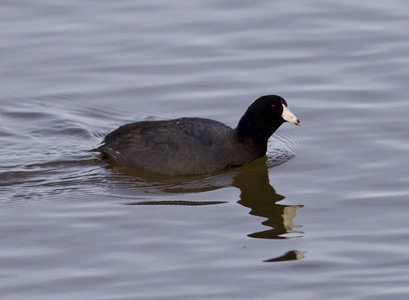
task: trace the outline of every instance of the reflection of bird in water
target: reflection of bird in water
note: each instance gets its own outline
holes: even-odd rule
[[[296,260],[300,260],[306,257],[304,256],[305,252],[295,250],[291,250],[293,251],[290,251],[281,256],[266,260],[263,262],[276,262],[283,261]]]
[[[248,235],[248,237],[270,239],[282,239],[291,238],[282,235],[289,233],[303,233],[292,228],[301,227],[293,224],[293,220],[296,214],[296,209],[303,207],[302,205],[287,205],[277,204],[276,202],[283,200],[285,197],[276,193],[274,189],[269,183],[268,172],[266,168],[261,168],[253,171],[239,173],[234,179],[233,185],[241,190],[240,200],[238,203],[251,209],[250,214],[256,216],[263,217],[268,219],[261,224],[274,229],[253,233]]]
[[[276,203],[286,198],[275,192],[274,188],[270,185],[268,175],[268,170],[266,166],[267,158],[259,160],[253,164],[223,174],[210,177],[185,179],[175,179],[173,185],[167,178],[162,185],[158,182],[152,182],[152,178],[150,178],[151,183],[150,190],[154,187],[164,192],[176,194],[183,193],[202,192],[232,186],[236,187],[241,191],[239,203],[243,206],[250,208],[250,215],[261,217],[267,219],[262,222],[262,225],[272,228],[267,230],[248,234],[250,238],[273,239],[287,239],[297,237],[301,237],[302,232],[294,229],[302,226],[294,225],[293,220],[295,218],[297,209],[304,207],[301,205],[285,205]],[[174,201],[143,201],[128,203],[128,205],[171,205],[196,206],[222,204],[228,201]],[[267,260],[266,262],[300,259],[304,258],[304,252],[293,250],[281,256]],[[295,236],[286,236],[286,234],[298,234]]]

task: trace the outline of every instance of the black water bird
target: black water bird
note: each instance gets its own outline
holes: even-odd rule
[[[102,158],[110,158],[122,165],[150,172],[169,175],[191,175],[208,173],[219,170],[226,169],[242,165],[261,157],[266,154],[268,138],[286,121],[296,125],[300,125],[300,121],[289,109],[286,101],[278,95],[268,95],[259,98],[251,104],[234,129],[218,121],[201,118],[184,118],[162,121],[144,121],[127,124],[120,127],[107,135],[100,146],[89,151],[99,153]]]

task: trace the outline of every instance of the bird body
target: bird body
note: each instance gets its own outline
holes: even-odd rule
[[[123,125],[106,136],[101,146],[90,151],[101,153],[103,158],[111,158],[120,164],[150,172],[169,175],[190,175],[207,173],[242,165],[265,155],[268,139],[273,133],[285,120],[282,115],[286,108],[285,100],[277,96],[264,96],[254,102],[241,119],[238,126],[234,129],[218,121],[201,118],[183,118],[171,120],[137,122]],[[298,119],[290,112],[294,124],[299,124]]]

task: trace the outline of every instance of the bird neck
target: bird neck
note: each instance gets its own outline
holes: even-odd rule
[[[265,154],[267,148],[267,144],[268,140],[271,136],[284,122],[280,120],[276,121],[263,122],[263,119],[256,116],[246,113],[240,120],[238,125],[235,130],[236,131],[237,139],[248,147],[258,149],[258,151],[264,152],[261,156]]]

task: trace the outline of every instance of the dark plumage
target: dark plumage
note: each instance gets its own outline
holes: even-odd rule
[[[267,148],[267,142],[271,135],[286,121],[299,125],[299,121],[288,108],[285,100],[279,96],[272,95],[260,97],[250,106],[240,120],[238,126],[234,129],[214,120],[199,118],[183,118],[165,121],[148,121],[131,123],[120,127],[106,136],[101,146],[90,151],[101,153],[103,158],[111,158],[120,164],[150,172],[171,175],[186,175],[201,174],[242,165],[265,155]]]

